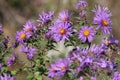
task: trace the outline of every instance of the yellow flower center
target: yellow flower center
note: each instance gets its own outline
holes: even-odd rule
[[[85,35],[83,36],[87,36],[91,33],[90,32],[89,30],[84,30],[83,34]]]
[[[62,66],[61,69],[63,72],[66,68],[66,66]]]
[[[20,38],[23,39],[27,36],[25,35],[27,34],[23,33],[21,35],[20,33]]]
[[[103,19],[102,24],[103,26],[107,26],[108,25],[108,21],[104,20]]]
[[[67,18],[63,18],[64,23],[66,20],[67,22]]]
[[[62,28],[61,30],[60,28],[60,34],[62,35],[66,33],[66,30]]]

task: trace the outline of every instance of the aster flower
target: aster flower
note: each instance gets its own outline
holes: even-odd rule
[[[5,75],[0,75],[0,80],[15,80],[15,78],[14,77],[7,74],[3,74]]]
[[[54,24],[54,25],[50,27],[51,34],[53,38],[56,42],[61,41],[69,40],[69,36],[70,38],[72,36],[73,26],[72,28],[71,24],[67,23],[63,23],[59,24]]]
[[[120,73],[119,72],[115,72],[114,75],[113,79],[111,80],[119,80],[120,78]]]
[[[29,37],[31,37],[33,32],[35,32],[37,29],[34,23],[32,22],[34,21],[29,20],[25,23],[26,24],[22,26],[24,26],[23,30],[27,33],[25,34],[29,34],[28,38]]]
[[[101,8],[101,6],[98,6],[98,8],[93,10],[94,14],[95,12],[94,22],[93,20],[94,24],[97,24],[97,29],[100,29],[98,28],[102,29],[103,33],[107,34],[111,34],[110,33],[112,30],[112,25],[111,27],[112,21],[110,19],[111,15],[110,11],[106,8]]]
[[[56,23],[63,23],[70,22],[70,16],[68,10],[60,12],[57,20],[56,19]]]
[[[76,3],[76,8],[79,9],[83,10],[84,9],[88,6],[88,3],[87,2],[83,0],[79,0],[77,4]]]
[[[8,66],[11,66],[13,63],[14,65],[15,59],[16,61],[17,55],[15,54],[13,55],[9,58],[7,62]]]
[[[70,62],[69,59],[59,59],[59,60],[52,64],[51,63],[49,70],[48,68],[49,74],[47,75],[51,78],[56,77],[61,78],[63,75],[64,77],[64,75],[67,71],[68,69],[69,71],[69,66]]]
[[[34,56],[33,53],[34,55],[37,51],[37,49],[32,47],[28,47],[27,45],[23,45],[23,47],[19,50],[22,52],[26,53],[28,59],[33,59]]]
[[[88,42],[92,42],[94,40],[95,32],[93,28],[93,27],[82,26],[82,27],[78,34],[78,38],[82,40],[83,44],[84,43],[88,40]]]
[[[26,38],[27,35],[25,31],[17,31],[16,36],[15,37],[18,42],[23,43]]]
[[[51,11],[47,13],[43,12],[40,16],[39,14],[39,20],[36,21],[43,23],[41,24],[44,25],[44,24],[50,22],[54,15],[54,12]]]

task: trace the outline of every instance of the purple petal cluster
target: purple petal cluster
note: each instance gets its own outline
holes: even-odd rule
[[[3,33],[2,25],[0,23],[0,34]]]
[[[90,45],[89,52],[90,52],[94,54],[99,56],[103,51],[104,53],[105,48],[104,50],[103,47],[100,45],[92,45],[91,47]]]
[[[2,64],[0,62],[0,72],[2,68]]]
[[[44,24],[50,22],[52,19],[54,15],[54,13],[55,12],[51,11],[47,13],[43,12],[40,16],[39,14],[39,20],[36,20],[41,23],[42,23],[43,26]]]
[[[120,78],[120,73],[119,72],[115,72],[114,75],[113,79],[111,80],[119,80]]]
[[[80,67],[83,68],[86,66],[91,66],[93,63],[93,57],[92,56],[89,56],[81,58],[80,63]]]
[[[119,42],[119,41],[115,39],[113,35],[111,35],[107,38],[108,37],[104,38],[103,44],[104,43],[105,45],[114,44],[118,44]]]
[[[0,80],[15,80],[15,78],[14,77],[7,74],[3,74],[5,75],[0,75]]]
[[[26,25],[22,25],[24,26],[23,29],[24,30],[18,31],[16,32],[16,36],[15,37],[17,42],[22,43],[24,43],[25,40],[31,38],[36,31],[37,29],[37,27],[32,20],[28,20],[25,24]]]
[[[37,53],[37,49],[32,47],[28,47],[27,45],[23,45],[23,46],[20,51],[24,53],[26,53],[28,59],[33,59],[34,55],[33,54]]]
[[[14,64],[16,60],[17,56],[18,55],[14,54],[8,59],[7,63],[9,67],[10,66]]]
[[[23,43],[24,41],[27,37],[28,36],[25,31],[17,31],[16,36],[15,35],[16,40],[20,43]]]
[[[48,38],[52,37],[53,40],[57,42],[60,41],[64,41],[70,39],[68,38],[72,36],[73,28],[70,21],[70,16],[68,12],[68,10],[60,12],[58,18],[55,22],[54,24],[49,27],[49,31],[50,32],[46,33],[46,38]]]
[[[88,6],[88,3],[84,0],[79,0],[77,4],[76,3],[76,8],[79,9],[83,10],[84,9]]]
[[[60,12],[57,20],[56,19],[56,23],[66,23],[70,22],[70,15],[68,11],[69,10],[65,10],[65,11]]]
[[[78,38],[82,40],[83,44],[84,43],[88,40],[88,42],[92,42],[94,40],[95,32],[94,28],[92,27],[84,26],[83,25],[81,29],[78,33]]]
[[[104,54],[102,53],[105,52],[103,48],[102,50],[102,46],[101,48],[100,45],[94,45],[89,48],[82,48],[78,47],[74,50],[71,52],[70,53],[68,56],[68,58],[71,60],[69,61],[75,63],[77,61],[79,65],[77,66],[76,67],[74,70],[77,75],[76,71],[77,72],[79,73],[80,71],[84,71],[85,68],[87,68],[91,69],[95,71],[101,69],[107,69],[111,71],[115,70],[114,69],[114,65],[115,67],[114,61],[110,60],[106,60],[106,58]],[[95,48],[95,50],[92,49]]]
[[[111,34],[110,33],[112,30],[112,25],[111,27],[112,23],[111,18],[110,20],[111,15],[110,10],[109,12],[108,8],[102,8],[100,5],[95,9],[92,11],[95,13],[94,22],[93,20],[94,24],[97,24],[97,29],[101,28],[100,29],[104,32],[103,33],[107,34]]]
[[[60,24],[54,24],[54,25],[50,27],[50,31],[52,36],[54,40],[58,42],[59,41],[64,41],[69,39],[70,36],[71,38],[73,29],[70,23],[62,23]]]
[[[32,36],[33,32],[35,32],[37,29],[34,23],[32,22],[34,21],[29,20],[25,23],[26,24],[22,26],[24,26],[23,31],[25,31],[27,35],[27,39],[28,38]]]
[[[68,59],[59,59],[59,60],[52,64],[51,63],[49,70],[48,68],[49,74],[47,75],[51,78],[55,77],[59,77],[59,78],[63,77],[67,70],[69,70],[69,68],[70,60]]]
[[[113,35],[110,35],[110,36],[103,39],[101,44],[103,48],[104,49],[108,49],[109,45],[114,44],[118,45],[119,43],[119,41],[115,39]]]
[[[80,20],[84,20],[84,19],[86,15],[86,11],[84,10],[80,12],[79,15],[78,19]]]
[[[91,80],[97,80],[96,77],[91,77]]]

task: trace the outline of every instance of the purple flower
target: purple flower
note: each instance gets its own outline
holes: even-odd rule
[[[21,43],[23,43],[26,38],[27,35],[25,31],[17,31],[16,36],[15,36],[17,41]]]
[[[81,75],[79,79],[80,80],[84,80],[84,79]]]
[[[14,65],[15,59],[16,61],[17,55],[15,54],[13,55],[9,58],[7,62],[8,66],[11,66],[13,63]]]
[[[53,64],[51,64],[49,70],[48,68],[49,72],[48,76],[51,78],[55,77],[59,77],[59,78],[63,76],[65,75],[63,74],[65,74],[68,69],[69,71],[69,65],[70,63],[69,59],[60,59]]]
[[[120,78],[120,73],[119,72],[115,72],[114,75],[113,79],[111,80],[119,80]]]
[[[50,40],[52,35],[50,34],[52,34],[51,31],[49,31],[45,34],[45,38],[49,40]]]
[[[103,9],[99,4],[97,8],[96,6],[96,8],[92,10],[95,14],[97,16],[98,15],[99,16],[101,14],[105,15],[107,17],[111,17],[112,15],[110,11],[107,7],[103,7]]]
[[[107,37],[108,44],[118,44],[119,42],[119,41],[115,39],[113,35],[110,35],[108,39]],[[106,45],[107,45],[107,44],[106,43]]]
[[[88,40],[88,42],[92,42],[94,40],[95,32],[93,28],[93,27],[82,26],[82,27],[78,34],[78,38],[82,40],[83,44],[84,43]]]
[[[96,62],[98,66],[100,66],[102,68],[107,68],[108,66],[108,64],[106,60],[104,59],[100,59],[99,62]]]
[[[96,77],[91,77],[91,80],[97,80]]]
[[[116,65],[112,63],[114,62],[108,61],[107,62],[109,69],[110,70],[116,69],[114,68],[115,66]]]
[[[33,32],[37,30],[37,29],[34,23],[32,22],[34,21],[28,20],[24,26],[23,30],[27,33],[25,34],[30,34],[26,37],[31,37]]]
[[[7,36],[7,38],[4,38],[3,41],[2,41],[6,48],[9,47],[13,46],[12,40]]]
[[[76,8],[79,9],[84,10],[88,5],[88,3],[87,2],[83,0],[79,0],[77,4],[76,3]]]
[[[94,22],[93,20],[94,24],[95,24],[99,25],[97,27],[98,30],[99,28],[102,29],[103,33],[107,34],[111,34],[110,33],[112,29],[112,25],[111,27],[112,21],[110,19],[111,15],[110,11],[106,8],[101,8],[101,6],[97,6],[99,7],[93,10],[94,14],[95,12]]]
[[[0,62],[0,72],[2,68],[2,64]]]
[[[0,24],[0,34],[3,33],[2,24]]]
[[[120,55],[120,51],[118,51],[117,54]]]
[[[119,41],[115,39],[113,35],[110,35],[110,37],[107,37],[103,39],[101,45],[104,50],[107,50],[109,45],[112,44],[118,44],[119,42]]]
[[[47,13],[44,12],[40,15],[38,16],[40,17],[38,21],[37,19],[37,21],[42,23],[43,26],[44,24],[50,22],[54,15],[54,12],[51,11]]]
[[[85,18],[86,12],[86,10],[85,12],[84,10],[80,12],[79,15],[78,19],[83,20]]]
[[[65,23],[70,21],[70,16],[68,10],[60,12],[57,20],[56,19],[56,23]]]
[[[5,75],[0,75],[0,80],[15,80],[15,78],[14,77],[7,74],[3,74]]]
[[[68,55],[67,57],[71,59],[71,62],[81,59],[80,58],[81,48],[80,47],[76,47],[75,50],[71,51]],[[80,61],[81,61],[82,60],[80,60]]]
[[[104,50],[104,48],[103,50],[101,45],[92,45],[89,50],[89,52],[94,53],[92,54],[100,55]]]
[[[54,24],[54,25],[50,27],[50,31],[52,36],[55,41],[57,41],[57,42],[62,40],[62,41],[70,39],[68,38],[72,36],[73,27],[70,27],[72,26],[68,23],[62,23],[60,24]]]
[[[28,59],[33,59],[34,55],[33,57],[33,54],[37,53],[37,49],[32,47],[27,47],[29,46],[25,45],[19,50],[22,52],[26,53]]]
[[[81,68],[84,68],[86,66],[91,66],[93,63],[93,57],[91,56],[86,56],[88,57],[84,57],[81,62],[80,65]]]

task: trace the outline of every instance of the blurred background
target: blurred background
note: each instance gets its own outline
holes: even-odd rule
[[[16,30],[21,29],[24,23],[29,19],[38,19],[39,16],[38,15],[44,11],[48,11],[53,10],[55,13],[55,15],[59,13],[58,12],[66,9],[73,10],[75,10],[75,6],[78,0],[0,0],[0,21],[3,25],[5,31],[5,35],[8,35],[12,37],[14,36]],[[111,10],[113,17],[112,15],[113,27],[113,34],[114,34],[116,38],[120,40],[120,15],[119,17],[120,12],[119,8],[120,4],[120,0],[86,0],[89,4],[89,10],[92,10],[95,5],[99,3],[100,4],[107,7]],[[90,13],[91,15],[90,16],[93,14],[91,13]],[[89,19],[92,20],[92,18]]]

